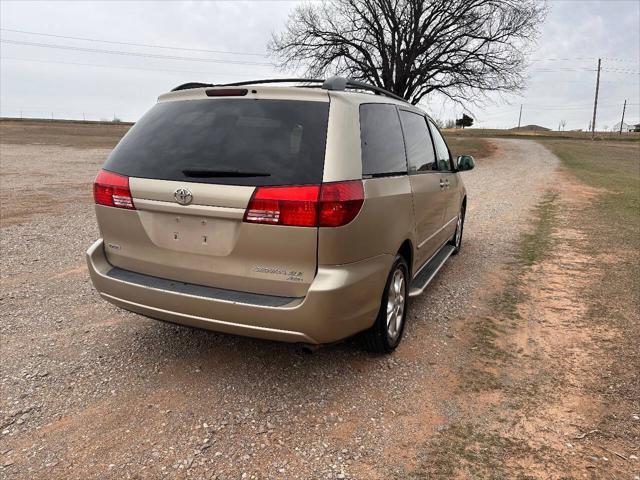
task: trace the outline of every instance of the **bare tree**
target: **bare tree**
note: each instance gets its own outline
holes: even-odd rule
[[[566,126],[566,120],[561,120],[559,124],[559,126],[558,130],[560,131],[564,131]]]
[[[291,13],[284,31],[273,35],[268,47],[283,69],[296,70],[303,68],[309,77],[322,77],[332,74],[344,75],[355,79],[369,82],[406,98],[415,104],[430,92],[440,92],[456,102],[478,101],[478,93],[520,91],[524,86],[527,49],[535,38],[546,13],[546,4],[538,0],[325,0],[321,4],[301,4]]]

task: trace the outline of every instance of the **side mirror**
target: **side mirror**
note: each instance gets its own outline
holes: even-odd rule
[[[462,155],[457,157],[457,171],[467,171],[472,170],[475,166],[475,161],[472,155]]]

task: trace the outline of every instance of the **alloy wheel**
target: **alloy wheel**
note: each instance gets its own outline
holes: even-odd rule
[[[406,286],[405,275],[403,269],[397,268],[394,273],[389,287],[387,305],[387,334],[390,341],[394,343],[402,330],[402,324],[404,319],[404,315],[406,292]]]
[[[462,233],[462,227],[463,223],[462,216],[463,212],[461,211],[458,216],[455,240],[455,246],[458,250],[460,248]]]

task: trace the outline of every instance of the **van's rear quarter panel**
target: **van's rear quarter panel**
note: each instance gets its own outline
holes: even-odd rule
[[[404,240],[408,239],[414,242],[414,233],[412,193],[408,176],[398,176],[364,180],[365,200],[362,208],[357,217],[349,224],[336,228],[319,228],[318,263],[322,265],[333,265],[349,263],[384,254],[395,255]]]

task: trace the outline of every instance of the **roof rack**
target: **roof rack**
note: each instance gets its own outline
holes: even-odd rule
[[[177,91],[190,89],[201,88],[210,87],[214,85],[210,84],[209,84],[197,82],[189,82],[180,85],[172,89],[171,91]]]
[[[400,101],[407,102],[407,100],[385,89],[360,81],[343,77],[336,76],[326,79],[294,78],[263,79],[222,84],[209,84],[193,82],[183,84],[176,87],[171,91],[176,91],[196,88],[215,87],[227,87],[264,84],[285,83],[295,83],[322,84],[317,86],[313,85],[302,85],[306,87],[318,88],[319,86],[325,90],[342,91],[349,89],[358,89],[371,91],[378,95],[383,95]]]
[[[407,100],[383,88],[353,79],[335,76],[325,80],[322,86],[323,89],[332,90],[360,89],[374,92],[375,94],[382,95],[401,101],[407,102]]]

